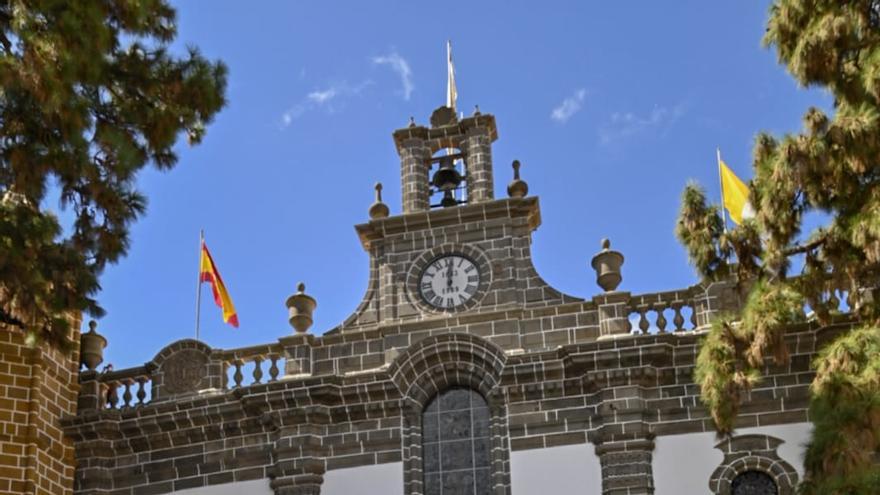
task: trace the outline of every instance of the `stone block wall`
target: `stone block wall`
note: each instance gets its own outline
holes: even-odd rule
[[[292,376],[254,385],[171,397],[143,406],[108,409],[101,407],[84,410],[64,422],[67,432],[77,442],[77,494],[117,494],[166,493],[179,489],[266,478],[276,494],[318,495],[328,470],[403,462],[405,494],[422,494],[420,410],[433,394],[449,386],[467,386],[482,393],[492,409],[495,494],[510,494],[509,456],[515,452],[587,444],[594,450],[602,469],[601,492],[606,495],[654,493],[653,457],[658,436],[713,432],[712,423],[699,400],[699,390],[692,377],[700,332],[668,333],[576,342],[529,351],[506,352],[486,338],[443,329],[403,347],[386,365],[363,371]],[[813,375],[808,364],[821,345],[846,326],[822,328],[808,325],[791,328],[786,338],[793,358],[788,366],[768,366],[766,379],[745,398],[737,425],[741,428],[807,423],[808,387]],[[367,349],[381,338],[368,332],[362,336]],[[355,334],[341,334],[333,338],[353,338]]]
[[[45,344],[31,347],[25,343],[23,334],[15,329],[0,325],[0,492],[40,495],[61,495],[73,493],[75,463],[73,441],[65,436],[60,424],[61,418],[76,414],[78,387],[78,351],[66,353]]]

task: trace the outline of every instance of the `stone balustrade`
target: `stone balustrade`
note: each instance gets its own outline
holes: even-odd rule
[[[212,358],[221,361],[224,365],[224,369],[233,371],[230,378],[228,372],[224,375],[227,379],[224,383],[226,389],[240,388],[246,386],[276,381],[284,375],[284,364],[286,360],[283,354],[285,350],[279,343],[270,344],[220,351],[212,354]],[[246,373],[250,376],[246,379]]]
[[[213,349],[201,342],[189,339],[174,342],[159,352],[154,359],[142,366],[107,372],[83,371],[81,375],[80,403],[83,410],[126,409],[140,407],[154,402],[206,394],[215,394],[278,381],[286,377],[355,373],[390,364],[385,351],[413,345],[421,339],[442,331],[437,320],[405,325],[392,325],[365,333],[351,334],[331,331],[322,336],[299,334],[283,337],[273,343],[233,349]],[[737,311],[741,306],[740,290],[732,282],[719,282],[677,290],[633,295],[626,292],[606,292],[588,301],[568,303],[548,316],[547,310],[539,308],[521,311],[514,322],[487,326],[482,319],[466,316],[446,324],[446,332],[475,334],[486,337],[504,349],[530,351],[622,336],[691,332],[706,328],[714,316]]]
[[[139,407],[149,403],[152,399],[151,388],[151,376],[146,366],[141,366],[132,368],[98,374],[97,379],[101,393],[101,402],[97,405],[101,408],[116,409]]]
[[[679,332],[697,329],[696,295],[700,292],[692,288],[687,289],[653,293],[634,296],[630,297],[629,312],[627,316],[628,328],[630,332],[636,331],[641,334],[647,334],[654,330],[658,333],[664,333],[668,331]],[[638,316],[636,328],[632,324],[634,315]]]

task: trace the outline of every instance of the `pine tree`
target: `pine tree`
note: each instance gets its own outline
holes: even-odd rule
[[[716,206],[708,205],[703,191],[695,183],[686,186],[676,232],[699,273],[708,280],[733,276],[749,294],[741,315],[716,322],[701,345],[695,377],[702,389],[702,398],[722,435],[732,431],[740,395],[758,381],[770,356],[776,364],[786,364],[788,357],[784,337],[786,327],[813,317],[824,326],[835,321],[853,324],[822,349],[814,364],[816,375],[811,387],[810,416],[815,426],[805,459],[806,478],[800,489],[807,494],[880,494],[880,326],[880,79],[880,0],[778,0],[772,5],[764,43],[775,49],[780,61],[801,85],[826,88],[834,97],[832,116],[812,107],[804,115],[802,132],[776,137],[761,133],[756,139],[753,162],[754,176],[749,185],[750,199],[757,216],[726,232]],[[823,213],[828,222],[808,235],[801,234],[804,216],[811,212]],[[848,303],[850,315],[838,315],[841,298]],[[804,315],[805,304],[813,311],[809,317]]]
[[[149,164],[163,170],[172,169],[178,159],[172,147],[184,133],[192,145],[202,140],[206,125],[225,104],[226,67],[220,62],[207,61],[193,47],[180,57],[168,52],[176,33],[175,12],[164,0],[0,0],[0,221],[0,323],[26,333],[31,340],[47,339],[63,345],[69,332],[67,315],[83,311],[98,316],[103,312],[95,298],[99,288],[98,277],[107,264],[117,262],[129,248],[129,226],[145,210],[146,198],[136,190],[136,174]],[[61,206],[75,218],[69,232],[64,232],[57,217],[44,204],[48,191],[60,192]]]

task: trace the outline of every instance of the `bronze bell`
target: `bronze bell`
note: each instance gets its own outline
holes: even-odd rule
[[[460,185],[462,178],[460,174],[454,165],[455,158],[449,155],[440,158],[440,167],[435,173],[432,179],[432,184],[440,190],[445,192],[452,191]]]

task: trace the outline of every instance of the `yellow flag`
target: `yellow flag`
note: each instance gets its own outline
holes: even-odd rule
[[[728,211],[732,220],[737,224],[742,224],[743,219],[754,216],[754,211],[751,206],[748,199],[749,193],[747,185],[737,177],[721,158],[719,150],[718,157],[719,171],[721,179],[722,195],[724,206]]]

